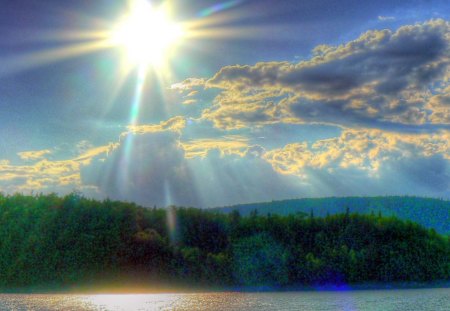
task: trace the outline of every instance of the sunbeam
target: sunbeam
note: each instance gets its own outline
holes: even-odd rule
[[[60,47],[37,52],[33,52],[17,56],[10,57],[6,57],[0,61],[2,67],[0,70],[0,76],[4,76],[17,73],[56,62],[86,54],[92,53],[107,48],[111,45],[107,40],[103,39],[103,40],[90,41],[70,44]]]

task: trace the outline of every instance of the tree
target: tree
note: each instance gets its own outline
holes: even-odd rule
[[[262,233],[241,239],[233,245],[233,267],[234,277],[237,283],[248,286],[278,286],[285,285],[288,281],[288,269],[287,265],[288,259],[288,252],[268,234]]]

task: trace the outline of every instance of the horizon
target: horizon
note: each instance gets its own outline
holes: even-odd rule
[[[129,204],[133,204],[146,209],[158,208],[159,209],[165,209],[173,207],[178,208],[214,209],[223,209],[239,206],[266,204],[291,201],[304,200],[340,199],[367,199],[390,198],[404,198],[423,199],[450,202],[450,199],[439,197],[431,197],[416,195],[404,195],[400,194],[396,195],[382,195],[366,196],[362,195],[348,196],[334,196],[312,197],[283,198],[275,200],[261,201],[243,202],[230,205],[208,206],[207,207],[174,205],[158,206],[154,204],[142,205],[130,200],[121,200],[110,198],[111,197],[98,198],[87,196],[78,191],[74,191],[63,194],[59,194],[55,192],[47,193],[42,192],[36,193],[35,192],[29,193],[22,193],[18,192],[9,194],[0,191],[0,196],[12,196],[16,195],[33,197],[53,195],[53,194],[60,198],[70,195],[78,195],[83,198],[100,202],[107,201],[115,201]]]
[[[233,1],[129,0],[72,1],[68,3],[52,0],[43,4],[33,0],[18,0],[2,5],[0,16],[0,101],[4,112],[0,116],[0,192],[7,194],[57,193],[60,197],[75,191],[88,198],[127,201],[143,206],[187,206],[210,208],[288,200],[321,198],[410,196],[450,201],[450,2],[443,0],[385,0],[371,3],[349,0],[294,1],[244,0]]]

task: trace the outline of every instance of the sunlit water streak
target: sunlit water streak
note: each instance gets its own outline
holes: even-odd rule
[[[0,310],[50,310],[77,310],[102,311],[111,310],[115,311],[128,310],[256,310],[321,310],[325,311],[344,310],[379,310],[388,311],[392,310],[405,311],[417,310],[430,311],[449,310],[450,302],[450,289],[410,289],[408,290],[370,290],[335,292],[293,292],[271,293],[203,293],[181,294],[91,295],[0,295]]]

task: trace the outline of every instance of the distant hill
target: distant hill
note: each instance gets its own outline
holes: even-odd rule
[[[324,217],[328,214],[333,214],[344,213],[347,208],[353,213],[368,214],[373,213],[377,214],[381,212],[382,216],[395,216],[402,219],[416,222],[428,228],[433,228],[438,232],[444,234],[450,234],[450,201],[441,199],[427,198],[408,196],[385,196],[381,197],[339,197],[317,198],[308,198],[245,204],[215,208],[223,212],[228,213],[234,210],[238,210],[242,216],[249,215],[252,211],[257,210],[260,215],[271,214],[285,215],[303,213],[308,215],[313,211],[314,216]]]

